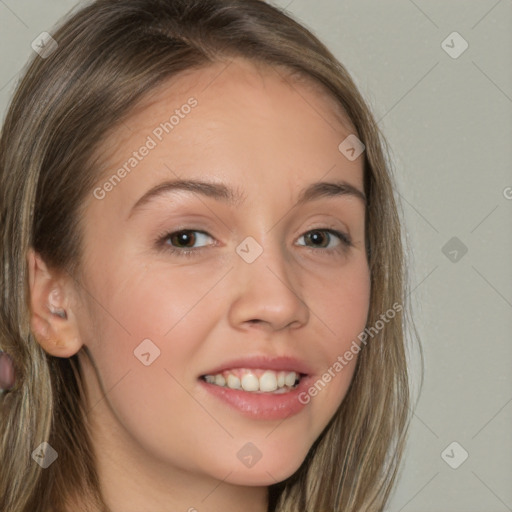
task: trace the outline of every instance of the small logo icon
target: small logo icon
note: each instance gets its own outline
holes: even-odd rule
[[[458,442],[454,441],[443,450],[441,454],[441,458],[453,469],[457,469],[459,467],[465,462],[468,457],[468,453]]]
[[[339,144],[338,149],[349,161],[353,161],[357,159],[365,150],[365,146],[359,138],[356,135],[352,134],[347,137]]]
[[[468,42],[457,32],[453,31],[447,38],[442,41],[441,46],[444,51],[453,59],[456,59],[462,55],[466,51],[469,46]]]
[[[44,469],[48,468],[58,457],[58,454],[49,443],[43,441],[32,453],[32,459],[40,465]]]
[[[263,249],[261,246],[252,236],[247,237],[237,246],[236,251],[241,258],[248,263],[252,263],[263,253]]]
[[[146,366],[149,366],[160,356],[161,352],[157,345],[153,343],[150,339],[144,339],[136,348],[134,351],[134,355]]]
[[[456,237],[452,237],[441,249],[445,255],[452,263],[456,263],[461,260],[464,255],[468,252],[468,248],[460,239]]]
[[[248,441],[237,453],[237,458],[249,469],[255,466],[258,461],[262,458],[262,454],[260,450],[252,443]]]
[[[43,32],[33,40],[31,44],[32,49],[35,51],[44,59],[48,58],[58,47],[58,43],[52,37],[48,32]]]

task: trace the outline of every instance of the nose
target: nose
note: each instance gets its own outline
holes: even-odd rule
[[[300,276],[294,275],[291,263],[287,263],[281,251],[277,249],[272,251],[268,248],[264,248],[263,253],[252,263],[247,262],[237,256],[234,275],[236,290],[229,312],[229,320],[234,327],[240,329],[254,328],[255,324],[267,329],[277,331],[287,328],[298,328],[307,324],[309,317],[309,309],[302,295],[303,291],[300,286]]]

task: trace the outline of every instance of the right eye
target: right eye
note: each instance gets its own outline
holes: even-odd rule
[[[158,239],[158,245],[162,247],[163,250],[167,250],[174,254],[181,256],[191,256],[199,250],[208,245],[208,240],[213,238],[204,231],[189,229],[188,229],[166,233]],[[199,243],[199,246],[195,245]]]

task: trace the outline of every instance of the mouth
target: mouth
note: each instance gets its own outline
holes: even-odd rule
[[[295,371],[283,370],[274,370],[262,368],[234,368],[211,374],[202,375],[200,379],[209,384],[233,390],[237,390],[257,394],[283,394],[288,393],[296,389],[299,385],[301,381],[307,374]]]
[[[284,356],[280,357],[256,356],[235,359],[198,376],[198,381],[206,394],[253,420],[282,420],[297,415],[305,408],[307,403],[301,399],[314,379],[313,372],[308,363],[293,357]]]

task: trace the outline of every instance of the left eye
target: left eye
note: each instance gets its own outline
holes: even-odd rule
[[[299,240],[303,239],[307,242],[312,243],[312,248],[333,249],[341,244],[348,246],[350,243],[348,236],[341,232],[329,229],[316,229],[307,232],[299,238]],[[330,243],[334,241],[334,246]],[[306,243],[298,245],[308,245]]]

